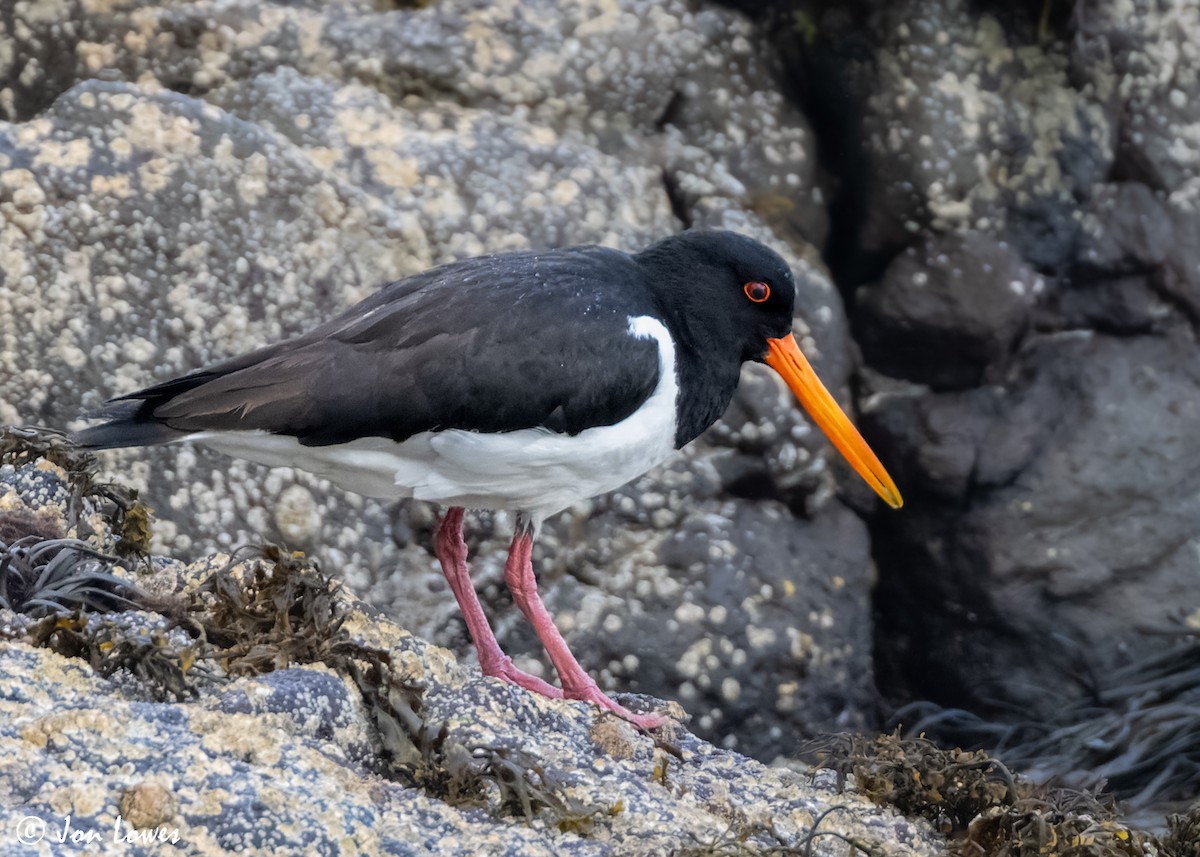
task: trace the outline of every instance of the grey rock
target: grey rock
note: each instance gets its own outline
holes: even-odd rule
[[[1095,93],[1073,87],[1067,57],[1057,49],[1025,43],[1022,34],[1006,31],[996,17],[963,0],[882,4],[869,22],[876,79],[867,100],[863,131],[873,163],[873,180],[862,240],[867,250],[906,246],[918,232],[974,229],[1007,238],[1030,265],[1053,267],[1068,261],[1078,232],[1075,200],[1106,175],[1113,161],[1113,120]]]
[[[691,715],[698,733],[714,736],[714,742],[761,758],[791,752],[801,737],[829,728],[868,728],[874,697],[870,632],[858,619],[868,608],[870,557],[853,551],[865,542],[862,522],[837,504],[810,521],[796,518],[783,505],[738,499],[694,501],[665,534],[642,548],[657,557],[645,570],[634,570],[631,584],[614,586],[599,599],[577,580],[563,580],[552,592],[556,616],[571,629],[571,640],[618,687],[653,694],[666,687]],[[627,573],[618,566],[608,572],[619,577]]]
[[[995,5],[946,0],[932,3],[859,3],[766,18],[793,49],[789,70],[816,109],[808,114],[838,183],[829,263],[844,289],[857,288],[851,320],[868,365],[856,388],[864,432],[906,493],[905,510],[868,519],[881,582],[875,592],[876,674],[891,700],[930,698],[1002,719],[1035,719],[1045,701],[1037,690],[1154,651],[1159,643],[1140,629],[1167,625],[1195,612],[1182,559],[1195,544],[1195,528],[1174,515],[1186,494],[1176,475],[1195,472],[1200,453],[1184,436],[1194,371],[1194,327],[1200,315],[1195,99],[1198,21],[1191,5],[1125,2]],[[1024,297],[1002,292],[1005,281],[1023,283]],[[1168,455],[1177,464],[1171,475],[1158,467]]]
[[[1200,240],[1195,239],[1200,233],[1200,168],[1195,179],[1171,197],[1170,213],[1174,239],[1168,249],[1162,266],[1156,271],[1154,280],[1164,294],[1180,307],[1194,323],[1200,318]]]
[[[429,244],[438,251],[437,261],[494,250],[564,246],[580,243],[607,243],[638,250],[674,227],[659,168],[641,158],[608,156],[577,130],[559,131],[524,119],[440,100],[401,111],[382,93],[359,85],[338,86],[285,67],[241,81],[233,81],[211,94],[208,101],[257,126],[264,126],[287,138],[305,156],[386,206],[393,216],[406,216],[419,222]]]
[[[38,648],[13,633],[0,640],[0,742],[8,762],[0,771],[0,824],[25,836],[27,854],[62,853],[54,837],[66,827],[84,837],[166,837],[179,854],[264,853],[442,855],[661,855],[728,843],[763,849],[779,845],[831,855],[842,853],[844,837],[900,857],[939,854],[938,838],[927,824],[912,822],[873,804],[853,790],[837,791],[834,776],[814,777],[716,748],[679,727],[654,739],[589,705],[535,696],[458,664],[449,652],[424,642],[343,593],[334,608],[345,612],[342,644],[385,655],[396,678],[420,693],[419,715],[440,741],[445,764],[480,765],[489,753],[514,760],[513,771],[536,769],[561,801],[570,801],[584,817],[574,823],[534,803],[527,817],[504,812],[498,787],[469,802],[433,787],[417,788],[395,778],[385,748],[395,751],[396,735],[381,731],[355,680],[321,664],[294,663],[255,678],[192,677],[198,698],[163,703],[121,670],[105,680],[83,661]],[[157,563],[138,582],[158,592],[190,592],[230,558],[220,554],[191,564]],[[139,632],[144,614],[96,615],[87,620]],[[112,843],[125,854],[159,854],[163,845],[139,838]],[[187,634],[165,647],[193,642]],[[769,822],[771,835],[756,827]]]
[[[1139,334],[1164,332],[1179,321],[1179,314],[1173,302],[1154,283],[1157,276],[1133,275],[1075,283],[1054,296],[1050,319],[1051,325],[1065,328],[1085,329],[1118,334]]]
[[[676,86],[674,99],[661,120],[666,130],[666,175],[674,206],[686,224],[712,218],[708,211],[716,199],[724,199],[759,216],[780,238],[822,247],[829,231],[824,202],[825,191],[819,179],[816,143],[807,120],[779,88],[780,67],[761,30],[745,20],[709,11],[696,16],[696,29],[705,37],[701,48]]]
[[[1110,100],[1119,116],[1119,135],[1115,168],[1123,177],[1144,183],[1153,190],[1172,192],[1196,176],[1200,161],[1200,58],[1196,48],[1200,25],[1193,8],[1138,0],[1099,3],[1078,16],[1077,33],[1072,42],[1072,60],[1076,75],[1102,97]]]
[[[894,375],[941,389],[979,385],[989,367],[1004,360],[1026,328],[1032,310],[1046,284],[1011,248],[977,232],[935,236],[907,249],[893,261],[881,281],[858,292],[858,320],[862,327],[864,356],[874,365],[887,365]]]
[[[0,54],[20,80],[0,82],[0,110],[16,123],[0,125],[0,419],[78,428],[80,412],[114,396],[307,328],[387,281],[453,258],[491,251],[595,242],[634,250],[689,223],[739,229],[781,249],[805,282],[796,330],[828,385],[844,400],[854,360],[840,296],[816,259],[825,221],[809,128],[773,82],[773,70],[747,20],[731,11],[645,1],[481,4],[462,0],[381,11],[374,2],[202,2],[184,6],[132,0],[81,13],[69,3],[43,15],[23,6],[0,32]],[[315,554],[361,595],[414,629],[470,651],[427,543],[433,515],[415,503],[399,511],[340,492],[303,473],[262,468],[184,447],[111,454],[104,461],[157,509],[156,548],[185,558],[269,537]],[[767,497],[809,517],[841,520],[840,485],[849,482],[830,445],[811,428],[781,385],[754,367],[727,418],[671,468],[648,476],[632,493],[581,505],[548,526],[537,556],[549,600],[565,609],[604,603],[617,615],[641,597],[631,587],[670,580],[655,548],[698,491],[708,515],[725,515]],[[830,671],[814,670],[808,698],[871,699],[864,603],[841,602],[833,627],[846,641],[821,640],[849,658]],[[480,515],[473,523],[474,570],[506,642],[533,653],[497,580],[512,521]],[[865,530],[846,527],[832,569],[854,581],[868,574]],[[786,738],[764,755],[787,750],[793,729],[835,725],[810,711],[790,714],[772,727]],[[665,639],[656,674],[674,675],[687,646]],[[602,652],[584,662],[612,684],[625,681]],[[871,716],[838,703],[824,710],[858,723]],[[774,711],[776,689],[765,681],[760,711]],[[747,682],[740,705],[753,709],[758,685]],[[776,649],[781,674],[795,671],[789,653]],[[788,616],[776,632],[817,620]],[[584,647],[588,624],[566,631]],[[747,727],[733,741],[763,732]]]
[[[293,669],[289,668],[267,673],[257,683],[241,682],[237,688],[226,691],[215,701],[216,710],[229,714],[263,714],[284,713],[294,718],[296,733],[322,740],[330,740],[339,732],[356,724],[356,701],[351,698],[353,691],[340,678],[311,669]]]
[[[49,105],[75,81],[75,50],[82,39],[87,24],[79,0],[69,0],[53,10],[25,4],[7,3],[0,7],[0,42],[5,47],[0,52],[0,119],[21,121],[31,118]]]
[[[42,819],[50,835],[62,829],[69,814],[71,829],[110,838],[117,822],[121,797],[128,789],[153,784],[171,798],[176,809],[161,819],[160,831],[177,836],[177,854],[228,854],[254,850],[290,853],[581,855],[663,854],[700,842],[719,841],[730,823],[720,813],[772,820],[785,841],[800,842],[818,814],[831,805],[843,806],[821,829],[855,837],[900,855],[938,854],[932,831],[876,808],[854,793],[838,794],[791,771],[770,768],[685,735],[678,740],[682,759],[670,761],[665,787],[652,774],[661,757],[652,740],[595,718],[590,712],[565,703],[553,719],[513,702],[512,696],[458,681],[429,696],[428,716],[447,719],[452,740],[463,746],[503,744],[530,754],[569,783],[569,794],[586,805],[623,807],[611,816],[601,811],[589,836],[559,831],[549,818],[529,825],[491,817],[486,811],[460,808],[410,788],[358,772],[333,743],[308,740],[295,726],[308,712],[251,715],[208,710],[202,704],[129,702],[80,662],[8,641],[0,645],[0,708],[5,714],[0,734],[9,761],[2,776],[5,795],[0,812],[7,830],[29,816]],[[57,854],[55,842],[43,838],[23,854]],[[816,838],[814,854],[837,853],[831,837]],[[124,853],[151,854],[162,846],[133,844]],[[419,644],[408,649],[424,658]]]
[[[1168,204],[1163,194],[1157,194],[1144,184],[1126,182],[1113,185],[1103,185],[1093,188],[1084,215],[1080,244],[1078,248],[1078,268],[1082,274],[1092,271],[1106,276],[1143,272],[1163,263],[1173,243],[1174,231]]]
[[[901,661],[903,679],[927,694],[985,711],[996,694],[1035,713],[1044,698],[1037,688],[1062,684],[1065,664],[1083,650],[1095,668],[1159,645],[1137,629],[1159,627],[1200,610],[1200,601],[1179,575],[1183,559],[1200,539],[1194,490],[1200,453],[1194,428],[1200,371],[1195,345],[1188,334],[1120,339],[1078,331],[1031,339],[1003,386],[937,395],[917,387],[878,393],[870,418],[876,431],[893,434],[886,448],[923,450],[910,456],[902,472],[926,494],[886,531],[885,542],[910,572],[906,578],[883,578],[880,595],[896,608],[881,615],[889,660]],[[905,621],[905,615],[920,610],[921,622]]]

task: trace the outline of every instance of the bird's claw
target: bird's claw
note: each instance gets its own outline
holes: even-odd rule
[[[502,656],[502,659],[481,665],[484,675],[501,679],[524,689],[552,699],[563,699],[563,691],[540,678],[517,668],[508,656]]]

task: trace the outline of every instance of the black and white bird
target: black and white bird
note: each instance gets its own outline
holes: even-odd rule
[[[310,332],[110,401],[95,417],[108,421],[74,436],[82,446],[100,449],[190,441],[261,464],[306,469],[348,490],[381,499],[417,498],[449,507],[435,535],[435,551],[474,641],[483,672],[548,696],[590,701],[648,730],[665,721],[661,714],[633,714],[606,696],[577,662],[540,599],[530,559],[533,540],[543,520],[581,500],[615,489],[661,463],[711,425],[730,404],[744,361],[764,362],[778,372],[844,457],[889,505],[899,508],[902,499],[886,471],[816,376],[792,337],[794,280],[784,260],[761,243],[729,231],[689,231],[659,241],[636,255],[592,245],[544,252],[518,252],[464,259],[385,285],[375,294]],[[561,689],[517,669],[498,644],[469,578],[462,529],[464,507],[513,510],[518,520],[504,575],[515,602],[534,627],[560,677]]]

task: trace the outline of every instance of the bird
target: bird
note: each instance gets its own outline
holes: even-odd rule
[[[763,363],[777,372],[846,460],[891,508],[904,502],[892,478],[816,375],[792,334],[796,283],[785,259],[755,239],[731,231],[686,229],[634,253],[593,245],[536,251],[512,251],[457,260],[387,284],[362,301],[308,332],[110,400],[89,418],[105,420],[72,435],[82,447],[98,450],[189,441],[260,464],[304,469],[350,491],[389,501],[415,497],[446,508],[434,530],[433,551],[465,620],[483,673],[547,697],[590,702],[648,732],[671,720],[662,712],[632,712],[605,694],[572,653],[539,595],[530,553],[543,521],[581,501],[611,491],[664,462],[715,422],[731,402],[744,362]],[[532,625],[558,675],[559,687],[517,668],[495,638],[470,577],[462,522],[467,508],[514,512],[515,526],[503,574],[514,603]]]

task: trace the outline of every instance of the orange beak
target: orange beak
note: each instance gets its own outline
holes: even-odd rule
[[[767,340],[769,348],[766,363],[782,377],[815,422],[856,471],[892,509],[904,505],[900,493],[883,466],[834,399],[816,375],[807,359],[800,350],[792,334],[780,338]]]

